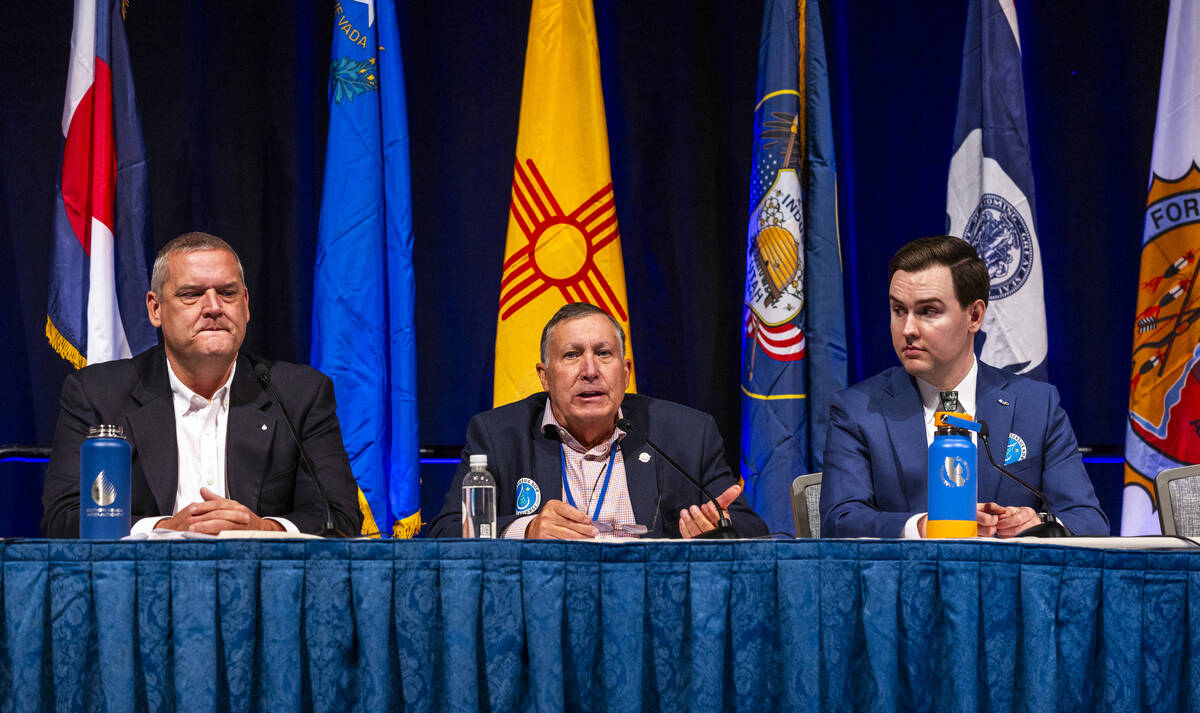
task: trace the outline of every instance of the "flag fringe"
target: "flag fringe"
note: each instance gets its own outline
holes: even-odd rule
[[[393,526],[393,537],[405,539],[415,537],[419,532],[422,526],[421,515],[419,508],[416,512],[409,516],[395,522]]]
[[[53,324],[49,316],[47,316],[45,334],[50,346],[65,360],[71,363],[75,369],[81,369],[87,365],[86,359],[73,344],[62,335]]]
[[[369,505],[360,486],[357,490],[359,507],[362,514],[363,518],[360,534],[365,537],[378,538],[382,537]]]

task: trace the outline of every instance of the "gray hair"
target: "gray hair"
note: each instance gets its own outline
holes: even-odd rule
[[[624,331],[619,322],[603,309],[589,303],[578,302],[565,304],[552,316],[543,329],[540,346],[540,359],[542,363],[546,363],[548,349],[553,328],[559,323],[568,320],[597,314],[605,316],[612,324],[617,332],[622,360],[625,356],[626,338]]]
[[[170,241],[159,250],[153,265],[150,288],[152,292],[161,300],[163,287],[167,281],[168,263],[169,256],[173,254],[183,254],[208,250],[222,250],[230,252],[234,256],[237,263],[240,281],[245,285],[244,271],[240,258],[231,246],[221,238],[204,232],[189,232],[178,236]]]

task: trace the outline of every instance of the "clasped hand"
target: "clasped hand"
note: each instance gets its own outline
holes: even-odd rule
[[[1039,514],[1030,507],[1006,507],[993,502],[977,503],[978,537],[990,537],[1007,538],[1017,536],[1022,532],[1041,523]],[[926,537],[927,516],[923,516],[918,523],[920,537]]]
[[[586,514],[560,500],[549,500],[530,522],[525,533],[526,538],[571,539],[589,539],[597,536],[598,530]],[[681,535],[685,538],[691,538],[716,528],[720,517],[712,503],[706,502],[699,506],[694,505],[687,509],[680,510],[678,525]],[[733,485],[715,498],[723,511],[742,493],[740,485]]]
[[[283,531],[284,527],[274,520],[260,518],[248,508],[237,501],[221,497],[207,488],[201,488],[200,493],[203,501],[192,503],[181,509],[173,516],[159,521],[155,527],[183,531],[189,531],[215,535],[224,530],[264,530]]]

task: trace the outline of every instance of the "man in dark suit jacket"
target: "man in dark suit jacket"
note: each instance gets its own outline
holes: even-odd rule
[[[631,363],[625,356],[624,330],[607,313],[592,305],[577,303],[562,307],[543,331],[542,362],[536,366],[546,391],[475,416],[468,426],[462,464],[451,485],[442,510],[430,525],[431,537],[462,536],[461,488],[469,454],[487,454],[489,470],[497,480],[497,530],[509,536],[570,539],[594,537],[599,533],[593,522],[602,508],[592,500],[596,512],[590,512],[586,501],[594,492],[626,492],[634,523],[646,526],[649,536],[690,537],[715,528],[719,517],[711,503],[633,430],[627,433],[617,428],[618,411],[714,493],[741,537],[766,535],[766,525],[750,510],[724,458],[723,443],[712,417],[679,404],[626,393]],[[578,448],[598,454],[595,476],[576,489],[576,507],[566,503],[567,459],[580,459]],[[599,487],[606,459],[625,480],[612,489]]]
[[[145,529],[156,527],[214,534],[229,529],[322,531],[325,521],[325,504],[312,477],[300,466],[299,452],[285,424],[280,407],[259,382],[254,369],[259,360],[238,354],[249,317],[248,296],[239,259],[227,243],[206,233],[188,233],[168,243],[157,256],[147,303],[151,323],[162,330],[163,344],[132,358],[90,366],[69,376],[64,384],[54,444],[44,486],[42,532],[51,538],[79,536],[79,449],[91,425],[121,425],[132,447],[131,515]],[[328,492],[335,528],[352,536],[362,527],[356,487],[341,438],[331,380],[309,367],[281,362],[265,364]],[[214,409],[209,424],[223,430],[222,437],[181,424],[180,403],[189,411]],[[179,453],[205,453],[208,460],[181,459]],[[198,443],[179,443],[180,434]],[[182,493],[199,494],[180,502]]]
[[[1026,482],[1046,493],[1052,510],[1073,534],[1108,535],[1109,527],[1084,468],[1073,431],[1053,386],[1002,371],[975,360],[973,339],[983,322],[990,281],[986,266],[968,243],[952,236],[914,240],[899,250],[889,263],[892,340],[901,364],[839,393],[833,401],[825,452],[821,499],[822,535],[837,537],[880,537],[923,536],[927,503],[927,451],[939,391],[955,390],[970,397],[965,408],[989,425],[992,457]],[[1013,536],[1041,522],[1038,498],[994,469],[981,451],[978,461],[978,523],[980,535]]]

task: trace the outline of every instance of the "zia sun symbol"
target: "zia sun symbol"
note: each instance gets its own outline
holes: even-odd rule
[[[556,288],[567,302],[589,302],[624,321],[628,315],[595,261],[597,253],[619,237],[611,181],[568,214],[562,209],[533,160],[522,162],[518,159],[515,164],[511,213],[526,238],[526,243],[504,262],[500,299],[501,319],[505,320],[548,289]]]

